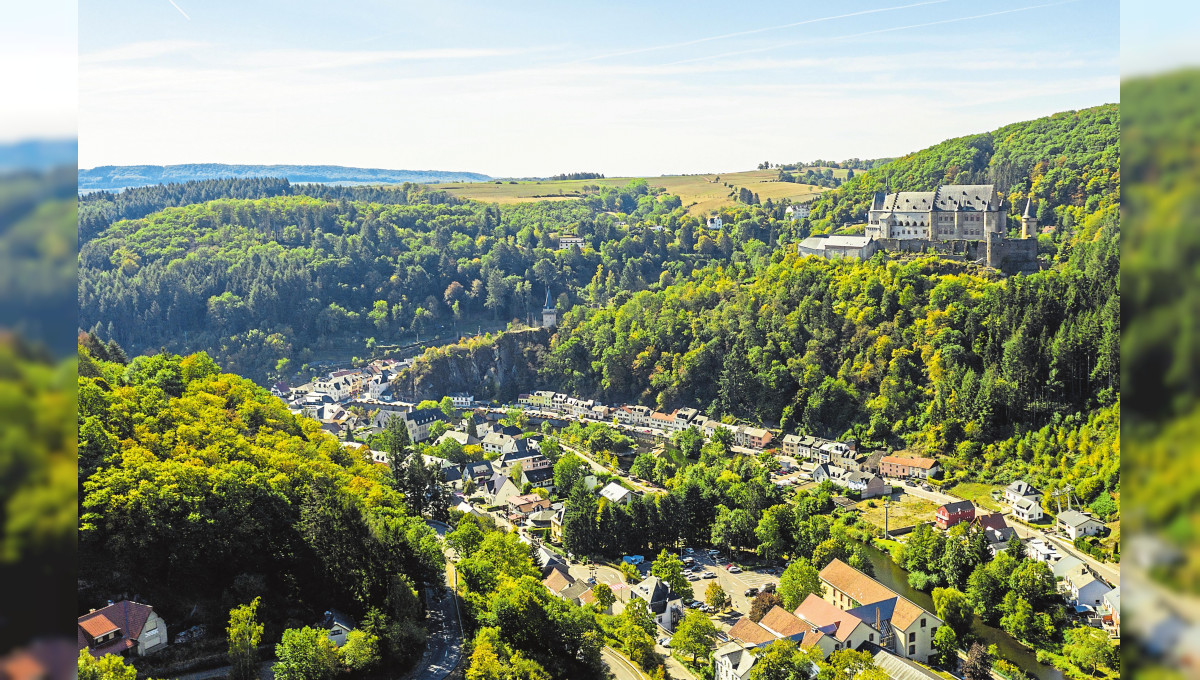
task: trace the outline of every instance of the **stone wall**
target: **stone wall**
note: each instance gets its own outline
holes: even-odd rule
[[[1037,239],[1009,239],[989,234],[986,250],[986,265],[1001,270],[1007,273],[1014,273],[1020,271],[1034,271],[1038,270],[1037,257]]]

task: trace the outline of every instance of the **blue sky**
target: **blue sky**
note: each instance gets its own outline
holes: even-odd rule
[[[600,171],[612,176],[724,171],[751,168],[759,162],[899,155],[950,138],[1037,116],[1119,100],[1120,8],[1116,0],[998,2],[985,0],[893,0],[889,2],[666,3],[326,2],[223,2],[215,0],[97,0],[82,3],[79,16],[80,166],[146,163],[319,163],[392,168],[470,170],[501,176],[543,175],[575,170]]]

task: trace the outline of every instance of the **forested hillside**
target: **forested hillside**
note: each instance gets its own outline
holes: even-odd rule
[[[539,315],[547,286],[563,310],[580,301],[597,305],[687,276],[693,268],[714,261],[766,261],[770,243],[795,225],[782,222],[782,206],[747,206],[727,211],[728,226],[719,232],[705,230],[698,218],[687,216],[676,197],[654,192],[641,179],[621,188],[606,187],[584,200],[499,206],[460,202],[412,185],[395,189],[300,187],[272,180],[238,180],[163,187],[85,198],[80,215],[83,243],[79,255],[79,326],[116,340],[134,354],[166,348],[175,351],[209,350],[225,367],[257,380],[290,376],[320,353],[366,357],[374,346],[408,342],[436,331],[475,330],[478,323],[500,324]],[[584,247],[557,248],[560,233],[583,237]]]
[[[198,623],[223,631],[231,608],[260,596],[271,637],[288,621],[314,622],[328,608],[348,609],[359,620],[373,610],[386,654],[400,668],[418,659],[424,633],[417,623],[423,616],[422,586],[441,582],[444,567],[439,541],[407,497],[387,469],[373,463],[368,454],[349,451],[311,420],[290,414],[285,404],[245,378],[222,373],[207,355],[137,357],[126,366],[119,348],[87,338],[79,353],[79,527],[80,607],[100,606],[115,593],[138,593],[179,630]]]
[[[845,223],[863,223],[872,198],[876,191],[930,191],[940,184],[994,183],[1002,193],[1010,218],[1010,226],[1017,226],[1027,198],[1033,198],[1040,223],[1070,228],[1084,224],[1094,215],[1118,210],[1120,199],[1120,107],[1114,103],[1007,125],[992,132],[951,139],[855,176],[835,191],[824,193],[812,203],[811,226],[815,234],[841,228]]]

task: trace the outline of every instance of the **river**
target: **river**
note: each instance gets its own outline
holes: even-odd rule
[[[972,632],[986,645],[995,644],[1003,658],[1040,680],[1064,680],[1064,676],[1059,669],[1038,662],[1033,651],[1018,642],[1001,630],[986,624],[976,615],[972,624]],[[867,549],[878,581],[922,607],[932,612],[934,608],[931,595],[913,588],[908,583],[908,573],[893,562],[889,555],[869,545]]]

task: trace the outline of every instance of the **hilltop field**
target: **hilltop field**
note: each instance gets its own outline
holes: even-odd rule
[[[718,174],[678,175],[645,178],[651,186],[661,187],[671,194],[679,196],[690,214],[703,215],[720,207],[734,203],[737,189],[745,188],[757,194],[762,202],[768,199],[805,201],[828,189],[818,186],[777,181],[778,169]],[[443,190],[458,197],[505,204],[547,200],[573,200],[589,193],[584,186],[625,186],[633,177],[603,179],[502,182],[447,183],[431,184],[431,188]],[[847,171],[835,169],[834,174],[844,176]]]

